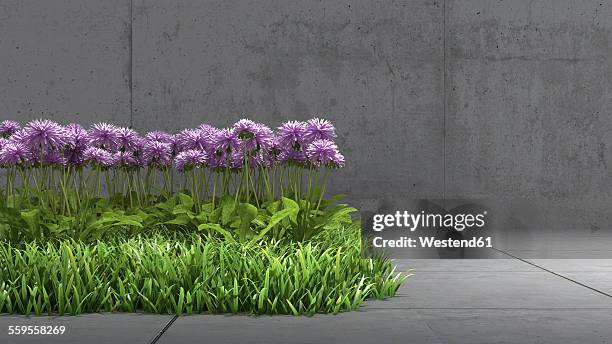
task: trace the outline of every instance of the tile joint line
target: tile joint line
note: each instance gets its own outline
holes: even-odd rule
[[[525,263],[533,266],[545,271],[562,278],[574,283],[608,297],[612,298],[612,295],[605,292],[589,286],[568,277],[560,274],[531,262],[524,259],[511,254],[505,251],[496,248],[492,248],[501,253],[521,261]]]
[[[153,339],[150,344],[156,344],[163,335],[173,324],[177,319],[178,317],[178,315],[174,315],[172,318],[164,327]]]

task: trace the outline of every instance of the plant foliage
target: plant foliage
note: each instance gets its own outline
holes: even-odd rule
[[[336,231],[343,236],[315,238],[307,243],[268,241],[257,241],[247,244],[194,235],[181,235],[170,238],[159,235],[97,242],[93,245],[71,240],[61,241],[58,245],[29,243],[19,248],[6,242],[0,245],[0,313],[39,314],[73,314],[109,311],[188,314],[204,312],[219,313],[289,314],[296,315],[346,311],[357,309],[367,298],[383,298],[394,295],[405,276],[393,272],[392,264],[386,259],[362,259],[358,234],[354,226]]]

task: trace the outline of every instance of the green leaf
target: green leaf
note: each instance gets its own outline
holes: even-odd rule
[[[39,209],[32,209],[34,210],[26,211],[21,211],[20,213],[21,217],[26,223],[31,231],[33,231],[37,229],[39,224],[39,213],[40,213]]]
[[[178,195],[179,199],[179,203],[188,209],[192,209],[194,204],[192,197],[188,195],[183,193],[179,193]]]
[[[208,223],[204,224],[202,224],[198,226],[198,230],[202,231],[203,230],[212,230],[219,233],[220,234],[228,241],[233,242],[235,241],[231,233],[223,228],[218,224]]]
[[[175,198],[169,198],[167,201],[155,204],[155,207],[164,211],[167,213],[172,213],[172,212],[174,209],[176,204],[175,202]]]
[[[352,218],[349,216],[350,214],[359,211],[355,208],[346,206],[346,207],[337,211],[332,215],[331,214],[330,220],[334,221],[347,222],[349,223],[352,222]]]
[[[113,223],[112,227],[117,226],[132,226],[140,228],[144,228],[142,224],[138,221],[130,219],[123,219],[123,220]]]
[[[288,209],[292,210],[290,217],[290,219],[294,222],[298,221],[297,220],[297,216],[299,212],[300,208],[297,202],[285,197],[283,197],[282,201],[284,209]]]
[[[266,205],[266,210],[267,210],[269,214],[273,214],[278,211],[281,205],[281,201],[275,201]]]
[[[226,224],[230,221],[231,217],[235,210],[236,206],[235,199],[229,196],[224,196],[221,200],[222,217],[221,215],[222,224]]]
[[[249,203],[241,203],[238,207],[238,214],[240,218],[242,223],[246,223],[245,222],[249,223],[251,222],[257,217],[258,213],[258,208],[253,205]]]
[[[250,227],[251,222],[257,217],[258,213],[258,208],[251,204],[247,203],[241,203],[238,207],[238,214],[240,218],[239,235],[240,241],[246,240]]]
[[[166,224],[185,225],[191,223],[191,218],[186,214],[178,214],[175,218],[169,221],[163,222]]]
[[[286,218],[296,218],[300,208],[290,207],[291,208],[286,208],[279,211],[272,215],[268,224],[265,228],[261,230],[259,234],[252,241],[258,241],[262,239],[265,235],[268,232],[276,225]],[[298,203],[292,202],[296,205]]]

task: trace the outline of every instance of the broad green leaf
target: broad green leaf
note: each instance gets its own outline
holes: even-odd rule
[[[143,228],[143,226],[140,222],[130,219],[123,219],[123,220],[113,223],[112,226],[134,226],[139,228]]]
[[[258,212],[258,208],[248,203],[241,203],[238,207],[238,214],[240,218],[239,233],[240,240],[242,241],[246,240],[246,238],[250,229],[250,225],[253,220],[257,217]]]
[[[212,230],[217,232],[223,236],[227,241],[233,242],[235,241],[231,233],[226,230],[219,225],[220,224],[207,223],[206,224],[202,224],[198,226],[198,230]]]
[[[184,214],[179,214],[173,219],[169,221],[163,222],[166,224],[185,225],[191,223],[191,219],[188,215]]]
[[[296,217],[299,211],[299,207],[298,209],[292,208],[287,208],[277,212],[271,216],[270,221],[266,227],[260,231],[260,232],[252,241],[258,241],[262,239],[265,235],[268,232],[276,225],[286,218]]]
[[[39,222],[39,216],[38,216],[40,212],[39,209],[31,209],[33,210],[25,211],[20,211],[21,217],[31,229],[33,229],[37,227]]]
[[[351,219],[350,214],[359,211],[355,208],[351,207],[346,207],[337,211],[331,215],[330,220],[335,221],[348,222],[352,222],[352,217]]]
[[[238,214],[240,218],[242,223],[246,223],[245,222],[249,223],[251,222],[257,217],[258,213],[258,208],[253,205],[249,203],[241,203],[238,207]]]
[[[283,206],[285,209],[289,209],[293,212],[291,212],[290,218],[293,222],[297,222],[297,216],[300,210],[299,204],[289,198],[283,197],[282,202],[283,200]]]
[[[278,211],[281,205],[281,201],[275,201],[266,205],[266,209],[268,212],[268,213],[272,214]]]
[[[192,209],[194,204],[193,199],[192,197],[188,195],[183,193],[179,193],[178,195],[179,199],[179,203],[184,206],[188,209]]]
[[[231,217],[235,210],[236,206],[235,199],[229,196],[224,196],[221,200],[221,206],[222,212],[221,219],[222,224],[226,224],[230,221]]]

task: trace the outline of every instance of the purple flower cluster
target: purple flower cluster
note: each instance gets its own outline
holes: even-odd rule
[[[6,120],[1,122],[0,123],[0,138],[7,138],[11,136],[15,133],[20,129],[21,129],[20,124],[16,122],[11,120]]]
[[[106,123],[96,123],[88,130],[77,124],[62,125],[50,120],[39,119],[29,122],[23,129],[16,121],[0,121],[0,166],[81,166],[92,164],[106,168],[138,168],[148,166],[158,168],[175,167],[182,172],[201,167],[231,169],[267,167],[282,164],[338,168],[344,166],[345,160],[334,141],[336,135],[334,126],[327,120],[315,118],[305,122],[291,121],[282,124],[275,133],[266,125],[242,118],[230,128],[220,129],[204,124],[196,128],[186,129],[174,135],[161,131],[154,131],[142,136],[135,130]]]

